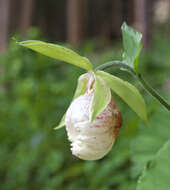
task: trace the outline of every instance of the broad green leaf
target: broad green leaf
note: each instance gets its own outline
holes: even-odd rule
[[[148,122],[146,112],[146,106],[143,98],[139,92],[136,87],[135,87],[129,83],[119,78],[105,72],[101,71],[97,71],[97,75],[102,77],[114,92],[124,100],[138,115],[140,117],[145,121]]]
[[[77,66],[82,68],[86,70],[92,70],[92,66],[89,60],[86,58],[79,55],[75,52],[69,49],[59,45],[48,43],[40,41],[32,40],[27,40],[29,41],[24,41],[17,43],[20,45],[26,47],[42,54],[46,56],[60,60]]]
[[[94,94],[90,107],[90,121],[93,121],[96,117],[97,116],[104,110],[111,100],[111,94],[110,89],[108,85],[106,83],[100,76],[94,75],[95,79],[94,90]]]
[[[153,159],[154,160],[149,161],[144,170],[141,176],[138,181],[137,190],[166,190],[170,189],[170,139],[169,141],[165,143],[163,147],[161,148]]]
[[[77,87],[74,95],[73,100],[81,95],[85,93],[87,85],[88,82],[91,76],[91,73],[86,73],[84,74],[79,77]],[[65,126],[65,115],[66,115],[65,113],[61,120],[58,126],[53,129],[57,130]]]
[[[122,27],[121,27],[123,39],[123,46],[124,50],[123,55],[123,61],[130,66],[135,69],[135,70],[138,74],[138,63],[139,57],[142,47],[141,38],[142,40],[142,34],[138,32],[132,28],[130,27],[125,23],[123,23]]]

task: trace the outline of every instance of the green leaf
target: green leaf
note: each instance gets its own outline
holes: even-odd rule
[[[156,155],[153,160],[149,161],[144,170],[141,176],[138,181],[137,190],[168,190],[170,187],[170,146],[170,139],[169,141],[164,144],[164,145],[159,151]]]
[[[27,40],[29,41],[18,42],[19,45],[29,48],[46,56],[60,60],[77,66],[82,68],[86,70],[92,70],[92,66],[89,60],[86,58],[79,55],[75,52],[69,49],[59,45],[48,43],[40,41],[32,40]]]
[[[92,73],[86,73],[84,74],[79,77],[77,87],[74,95],[73,100],[81,95],[85,93],[89,79],[90,79],[91,76],[92,78]]]
[[[58,126],[57,126],[53,129],[56,130],[60,129],[65,126],[65,115],[67,114],[64,114]]]
[[[142,34],[138,32],[132,28],[130,27],[125,23],[123,23],[122,27],[121,27],[123,39],[123,46],[124,50],[123,55],[123,61],[130,66],[135,69],[135,70],[138,74],[138,63],[139,57],[142,47],[141,38],[142,40]]]
[[[146,106],[143,98],[139,92],[136,87],[135,87],[129,83],[119,78],[105,72],[101,71],[97,71],[97,75],[102,77],[114,92],[124,100],[138,115],[140,117],[146,122],[148,122],[146,112]]]
[[[86,90],[87,84],[91,76],[92,76],[91,73],[86,73],[84,74],[79,77],[77,87],[74,95],[73,100],[83,94],[84,94]],[[53,129],[57,130],[65,126],[65,115],[66,115],[65,113],[61,120],[58,126]]]
[[[90,121],[92,122],[96,117],[97,116],[103,111],[110,102],[111,100],[111,94],[110,89],[108,85],[106,83],[100,76],[94,75],[95,79],[94,90],[94,94],[90,107]]]

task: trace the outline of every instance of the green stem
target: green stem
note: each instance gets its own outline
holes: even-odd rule
[[[133,68],[122,62],[118,61],[111,61],[113,62],[109,62],[101,65],[96,68],[95,71],[102,70],[112,67],[121,69],[122,68],[131,73],[138,79],[146,90],[155,98],[168,110],[170,111],[170,104],[153,89],[143,78],[141,75],[142,74],[137,74]]]
[[[154,97],[163,105],[164,105],[165,108],[170,111],[170,104],[162,97],[146,82],[141,75],[142,74],[138,74],[138,78],[139,80],[147,91]]]
[[[103,70],[109,68],[113,66],[114,68],[118,68],[121,69],[122,68],[130,72],[135,75],[136,75],[136,73],[133,68],[132,68],[126,64],[122,62],[118,61],[111,61],[113,62],[109,62],[101,65],[95,68],[95,71],[99,70]]]

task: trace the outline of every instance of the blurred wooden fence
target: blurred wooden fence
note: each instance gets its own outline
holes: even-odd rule
[[[58,1],[50,0],[0,0],[0,53],[6,49],[9,38],[12,33],[17,31],[24,35],[31,26],[36,26],[42,29],[44,33],[50,40],[57,41],[67,41],[73,45],[78,45],[85,39],[95,38],[104,39],[109,41],[114,39],[120,37],[120,26],[124,20],[135,27],[143,33],[144,43],[146,46],[150,44],[149,36],[150,30],[148,28],[151,23],[152,6],[153,0],[118,0],[120,1],[112,0],[56,0]]]

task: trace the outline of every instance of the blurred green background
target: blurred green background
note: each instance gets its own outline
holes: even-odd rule
[[[138,178],[147,162],[152,159],[161,146],[170,138],[170,124],[169,113],[156,100],[149,96],[139,83],[130,75],[125,72],[111,69],[107,71],[129,81],[137,87],[143,95],[146,101],[149,121],[151,121],[149,127],[139,119],[137,115],[114,94],[113,94],[121,110],[123,118],[123,125],[114,147],[108,155],[99,161],[87,161],[79,160],[71,154],[69,142],[64,128],[58,131],[52,130],[58,123],[68,107],[73,96],[77,83],[77,79],[84,71],[71,65],[42,56],[27,49],[18,46],[13,40],[9,40],[4,52],[0,57],[0,189],[5,190],[52,190],[56,189],[61,190],[135,190]],[[170,28],[170,24],[168,20],[162,23],[152,24],[153,31],[151,34],[152,42],[145,41],[146,46],[140,58],[140,71],[148,82],[170,102],[170,48],[169,44],[170,38],[169,34]],[[113,39],[109,39],[109,45],[100,37],[85,37],[80,45],[73,40],[73,45],[78,53],[88,57],[92,62],[96,66],[111,60],[121,59],[122,47],[119,37]],[[24,35],[19,35],[19,32],[15,33],[11,32],[10,35],[14,35],[17,40],[28,39],[35,39],[48,41],[48,36],[39,28],[28,27]],[[70,47],[63,38],[61,44]],[[170,171],[168,165],[166,169]]]

